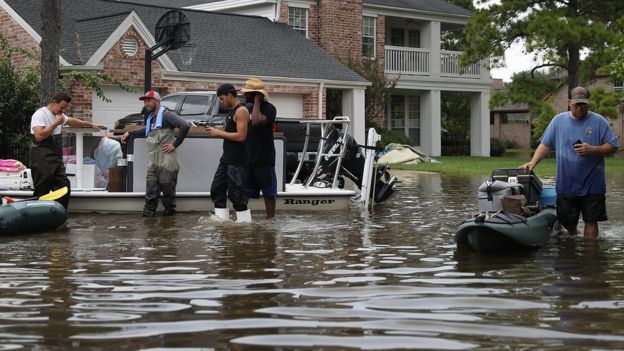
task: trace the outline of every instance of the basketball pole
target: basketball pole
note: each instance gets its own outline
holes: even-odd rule
[[[144,86],[144,94],[151,89],[151,74],[152,76],[151,62],[156,59],[160,56],[168,51],[172,48],[171,42],[174,40],[174,36],[170,36],[157,43],[153,46],[145,50],[145,68],[144,77],[145,81]],[[153,54],[154,51],[164,45],[166,45],[162,50],[155,54]]]

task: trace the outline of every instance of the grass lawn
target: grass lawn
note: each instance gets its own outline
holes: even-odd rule
[[[444,156],[436,158],[440,163],[424,163],[411,165],[405,164],[394,164],[390,165],[390,169],[395,169],[425,171],[435,172],[447,175],[460,175],[464,176],[477,175],[491,175],[492,170],[503,168],[517,168],[530,160],[527,154],[527,158],[509,157],[481,157],[459,156]],[[539,163],[535,170],[536,175],[540,177],[555,177],[555,158],[546,158]],[[607,174],[624,173],[624,158],[618,156],[606,158],[606,168]]]

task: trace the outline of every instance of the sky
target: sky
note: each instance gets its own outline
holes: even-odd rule
[[[505,67],[493,69],[490,72],[492,78],[497,78],[502,79],[507,82],[511,81],[511,76],[515,73],[532,69],[537,63],[533,60],[533,56],[523,53],[524,46],[523,43],[514,43],[505,53]]]

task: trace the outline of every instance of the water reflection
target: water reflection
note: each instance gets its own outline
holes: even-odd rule
[[[398,194],[392,202],[365,212],[355,210],[336,213],[280,213],[275,221],[259,219],[251,225],[220,224],[204,220],[197,214],[183,214],[174,218],[143,219],[133,215],[72,215],[65,231],[27,237],[0,237],[0,329],[0,348],[84,350],[273,349],[500,349],[502,344],[511,349],[624,349],[623,244],[624,211],[622,207],[624,178],[609,179],[608,211],[611,219],[605,225],[600,241],[566,236],[553,237],[546,247],[533,252],[484,255],[456,248],[452,240],[457,225],[477,209],[476,190],[484,177],[444,177],[428,174],[402,173]]]

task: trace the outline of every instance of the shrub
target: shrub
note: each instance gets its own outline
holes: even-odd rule
[[[490,156],[495,157],[499,157],[503,155],[505,153],[506,149],[505,145],[501,140],[493,138],[491,138],[490,141]]]
[[[470,141],[464,138],[458,139],[460,138],[450,138],[442,141],[441,152],[443,156],[466,156],[470,154]]]
[[[412,144],[411,140],[405,135],[403,131],[383,129],[380,134],[381,134],[381,139],[379,143],[382,148],[385,148],[388,144],[395,143],[408,145]]]

